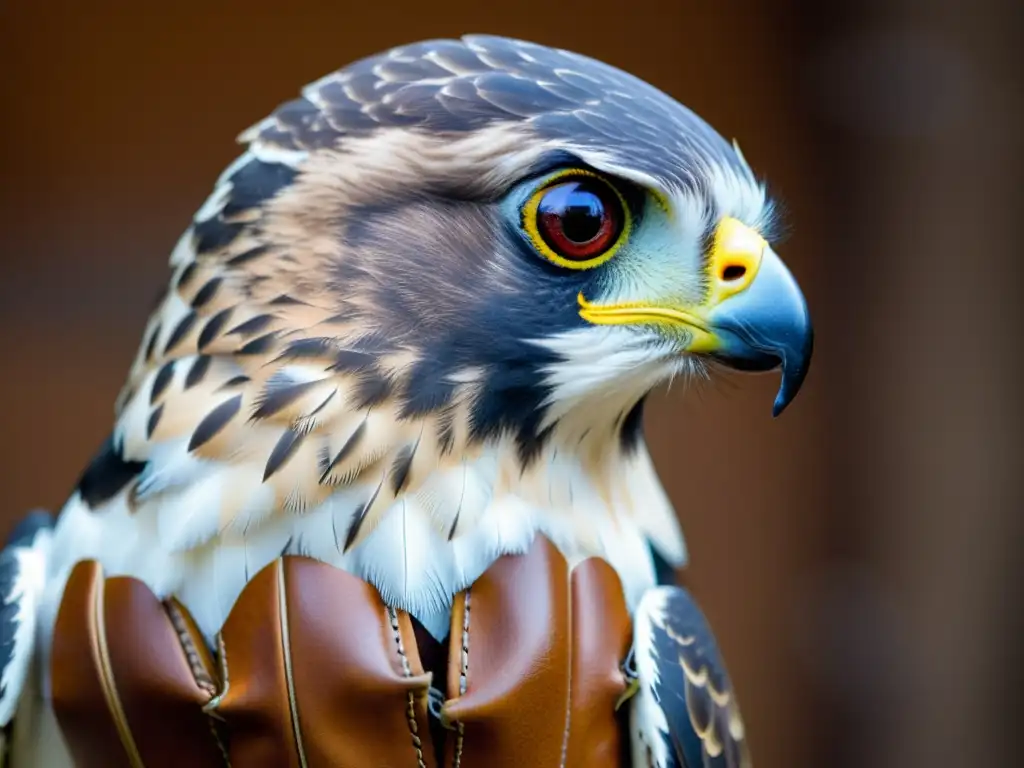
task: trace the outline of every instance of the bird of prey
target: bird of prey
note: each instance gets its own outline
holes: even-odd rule
[[[742,723],[709,629],[686,591],[659,583],[657,563],[679,568],[686,560],[684,541],[642,437],[642,409],[648,392],[674,377],[700,377],[717,364],[755,372],[782,368],[776,415],[797,395],[809,366],[812,334],[807,307],[795,280],[771,247],[774,218],[771,200],[739,151],[682,104],[627,73],[581,55],[502,37],[472,36],[412,44],[367,58],[316,81],[239,137],[245,152],[224,171],[170,256],[170,280],[147,324],[116,409],[112,431],[85,471],[53,526],[31,517],[0,563],[4,589],[2,721],[10,720],[22,688],[47,685],[29,675],[31,657],[43,655],[64,581],[76,561],[96,558],[107,573],[131,575],[186,606],[211,643],[249,577],[284,553],[303,554],[360,576],[439,638],[447,633],[452,599],[502,554],[523,552],[536,534],[547,536],[570,562],[598,555],[618,573],[635,626],[632,712],[636,766],[746,765]]]

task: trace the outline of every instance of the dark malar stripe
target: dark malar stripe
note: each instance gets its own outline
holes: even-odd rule
[[[301,445],[305,437],[305,433],[297,432],[293,430],[286,430],[276,444],[267,462],[263,478],[264,482],[280,469]]]
[[[93,510],[115,496],[133,480],[141,474],[146,467],[146,463],[126,460],[114,444],[112,435],[105,442],[78,481],[76,489],[85,503]]]
[[[204,417],[193,433],[188,446],[190,452],[202,446],[219,433],[239,411],[242,400],[242,395],[237,395],[220,404]]]
[[[457,385],[448,378],[453,366],[450,362],[438,356],[427,354],[413,365],[402,387],[400,418],[411,419],[435,412],[449,404],[456,393]]]
[[[549,393],[549,388],[541,384],[539,371],[545,360],[538,360],[536,365],[509,367],[500,371],[490,370],[478,396],[473,400],[470,421],[470,441],[485,441],[503,433],[512,433],[515,438],[522,467],[527,467],[538,455],[552,433],[550,429],[541,429],[546,408],[545,401]]]

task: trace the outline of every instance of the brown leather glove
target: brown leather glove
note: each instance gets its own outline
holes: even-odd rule
[[[104,578],[96,562],[80,562],[69,579],[55,629],[52,656],[52,689],[55,711],[75,760],[80,766],[191,766],[273,766],[359,768],[628,766],[627,726],[614,704],[627,687],[621,666],[630,646],[630,625],[617,576],[605,562],[591,558],[572,569],[548,541],[539,537],[527,555],[500,558],[470,589],[456,598],[447,649],[438,644],[406,614],[385,606],[372,586],[331,566],[301,557],[280,558],[254,577],[240,597],[221,633],[216,658],[209,652],[188,612],[175,601],[159,602],[143,583],[127,577]]]

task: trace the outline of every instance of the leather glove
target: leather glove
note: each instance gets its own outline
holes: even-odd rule
[[[571,569],[551,543],[539,536],[527,554],[500,558],[472,587],[455,598],[448,644],[439,644],[408,615],[385,605],[371,585],[332,566],[294,555],[278,559],[250,580],[233,609],[211,653],[186,609],[174,600],[160,602],[142,582],[126,577],[105,578],[97,562],[78,563],[67,584],[55,628],[51,659],[53,707],[73,757],[80,766],[127,767],[287,766],[297,768],[595,766],[628,766],[628,726],[616,704],[628,685],[621,666],[630,648],[631,628],[618,577],[606,562],[590,558]]]

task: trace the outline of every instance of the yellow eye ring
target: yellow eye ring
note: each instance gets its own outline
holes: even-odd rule
[[[583,169],[566,169],[551,176],[530,198],[522,209],[522,226],[537,252],[556,265],[573,270],[593,269],[609,261],[629,238],[633,222],[629,207],[619,190],[599,174]],[[580,210],[585,207],[588,211],[581,217]]]

